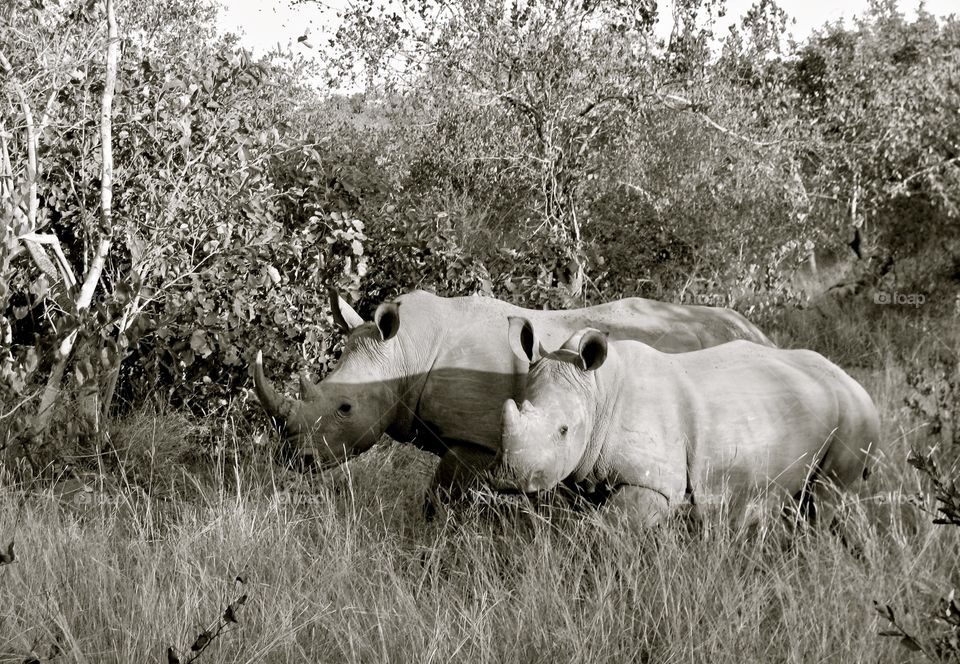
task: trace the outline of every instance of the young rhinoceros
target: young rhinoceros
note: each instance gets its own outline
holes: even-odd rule
[[[549,354],[542,350],[530,321],[511,317],[509,331],[513,351],[531,363],[522,407],[513,400],[504,401],[501,452],[491,471],[491,484],[500,489],[533,492],[549,489],[564,481],[590,493],[605,494],[637,524],[652,525],[677,506],[720,505],[734,521],[743,517],[748,501],[763,496],[784,502],[796,497],[809,509],[814,493],[819,501],[829,494],[825,479],[845,488],[867,477],[868,463],[878,444],[878,413],[870,397],[855,380],[817,353],[806,350],[784,350],[740,340],[683,354],[664,354],[641,342],[626,340],[608,341],[607,335],[588,327],[577,332],[558,350]]]

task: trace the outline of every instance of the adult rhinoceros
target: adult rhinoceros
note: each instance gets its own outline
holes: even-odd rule
[[[339,365],[317,386],[301,385],[301,399],[293,399],[278,393],[264,375],[260,353],[254,369],[256,392],[262,404],[283,430],[285,457],[304,466],[332,467],[371,447],[385,433],[399,441],[408,441],[442,458],[434,479],[435,484],[457,492],[491,463],[499,448],[502,402],[516,394],[517,362],[504,333],[509,316],[523,316],[535,322],[545,341],[559,343],[574,331],[587,325],[607,331],[613,339],[639,339],[664,351],[689,351],[743,337],[770,346],[765,335],[732,309],[675,305],[635,297],[587,308],[563,311],[530,311],[492,298],[475,296],[447,298],[416,290],[377,307],[373,320],[367,323],[333,291],[329,293],[334,320],[348,336]]]
[[[813,351],[779,349],[744,341],[734,341],[704,350],[672,355],[632,340],[608,341],[607,335],[593,329],[578,330],[556,352],[545,353],[530,321],[514,318],[508,327],[511,345],[530,365],[522,406],[509,398],[503,405],[502,451],[489,473],[493,487],[533,492],[551,488],[564,480],[587,493],[606,497],[638,523],[650,526],[679,505],[721,505],[736,522],[743,518],[748,502],[762,495],[784,503],[796,497],[808,508],[815,505],[811,499],[833,494],[824,481],[847,487],[866,477],[870,455],[878,449],[878,412],[866,391],[841,369]]]

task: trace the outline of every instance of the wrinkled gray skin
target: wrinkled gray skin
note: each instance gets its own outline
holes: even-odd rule
[[[607,335],[592,329],[579,330],[552,354],[542,350],[530,321],[512,319],[509,334],[523,360],[531,362],[523,405],[507,399],[503,408],[502,451],[490,472],[490,482],[496,489],[534,492],[549,489],[564,481],[586,492],[605,495],[638,525],[651,526],[679,507],[699,513],[707,506],[722,509],[725,517],[739,523],[750,522],[749,503],[763,497],[784,505],[797,497],[810,517],[814,499],[822,511],[836,494],[823,480],[848,488],[866,477],[869,459],[877,451],[879,424],[877,409],[863,388],[839,368],[813,351],[779,349],[739,340],[701,351],[670,355],[633,340],[608,341]]]
[[[559,343],[576,330],[588,325],[607,331],[613,339],[639,339],[665,351],[680,352],[711,346],[742,337],[770,346],[769,340],[743,317],[730,309],[678,305],[634,298],[588,308],[565,311],[538,311],[525,309],[494,299],[480,296],[445,298],[417,290],[378,307],[373,321],[366,322],[331,289],[330,295],[333,318],[348,336],[344,352],[336,368],[317,386],[301,380],[301,399],[293,399],[277,392],[265,377],[259,352],[253,374],[258,398],[282,431],[284,460],[303,467],[320,469],[336,465],[368,449],[385,433],[396,440],[409,442],[442,458],[433,482],[456,495],[479,478],[499,449],[502,403],[517,394],[525,372],[510,347],[506,333],[509,316],[523,316],[536,323],[545,341]]]

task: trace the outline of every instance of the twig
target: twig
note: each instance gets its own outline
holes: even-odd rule
[[[906,185],[911,181],[926,174],[954,163],[960,163],[960,157],[954,157],[942,161],[924,168],[903,179],[898,185],[900,188]]]
[[[239,596],[224,609],[213,624],[199,633],[190,647],[188,656],[182,660],[174,647],[168,647],[166,654],[168,664],[187,664],[197,661],[209,646],[232,624],[239,624],[238,611],[247,602],[248,596],[245,592]],[[247,582],[243,572],[235,578],[235,585],[238,589]]]
[[[660,98],[665,102],[675,102],[682,105],[683,107],[675,110],[687,110],[694,113],[710,126],[721,133],[758,147],[770,147],[785,142],[781,140],[763,142],[743,135],[721,125],[714,120],[705,112],[699,109],[695,103],[681,96],[674,94],[665,94]],[[670,106],[672,109],[677,107]]]
[[[9,417],[13,415],[14,413],[31,400],[35,398],[39,393],[39,389],[31,394],[25,397],[17,404],[15,406],[5,413],[0,413],[0,421]]]

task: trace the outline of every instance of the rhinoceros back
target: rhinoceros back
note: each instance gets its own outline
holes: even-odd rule
[[[533,323],[545,348],[552,350],[559,347],[571,334],[584,327],[593,327],[609,333],[611,338],[639,340],[665,352],[681,352],[697,349],[734,338],[766,338],[748,323],[742,328],[734,324],[739,316],[729,310],[706,307],[688,307],[638,298],[631,298],[585,308],[569,310],[531,310],[483,296],[444,298],[422,291],[414,291],[398,298],[403,325],[398,340],[407,347],[404,356],[416,358],[416,365],[408,368],[409,373],[426,376],[416,398],[407,406],[416,410],[416,418],[436,437],[473,443],[494,450],[499,447],[501,407],[505,399],[516,397],[515,360],[508,339],[508,316],[525,317]]]

